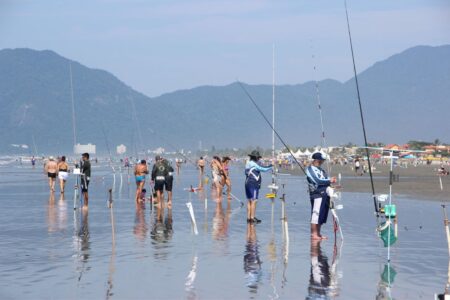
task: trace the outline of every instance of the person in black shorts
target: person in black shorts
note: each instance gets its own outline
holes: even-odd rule
[[[83,209],[88,209],[88,189],[91,173],[91,165],[89,159],[89,155],[88,153],[84,153],[82,154],[81,167],[81,190],[84,198],[84,202]]]
[[[173,208],[172,207],[172,194],[173,180],[173,176],[174,170],[172,166],[169,161],[164,159],[164,163],[166,163],[167,167],[167,174],[165,180],[165,189],[167,193],[168,197],[168,202],[167,204],[169,209]]]
[[[164,207],[163,206],[163,201],[162,197],[164,190],[165,186],[167,190],[166,182],[166,178],[168,175],[168,169],[167,165],[162,158],[158,155],[155,158],[155,164],[153,165],[151,177],[152,183],[154,183],[154,188],[156,192],[157,196],[157,200],[156,203],[158,203],[160,208]]]

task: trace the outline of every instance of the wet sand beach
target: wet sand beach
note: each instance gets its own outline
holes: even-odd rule
[[[50,194],[46,177],[40,168],[11,164],[0,167],[0,201],[2,205],[0,241],[0,299],[300,299],[432,299],[434,293],[443,293],[447,281],[448,253],[439,202],[421,201],[416,197],[405,197],[396,201],[399,217],[399,240],[392,248],[390,265],[386,267],[386,251],[375,231],[376,222],[369,193],[347,193],[351,181],[368,181],[367,177],[358,178],[342,171],[344,190],[342,201],[344,208],[338,212],[346,242],[334,239],[331,221],[324,225],[322,233],[331,238],[318,244],[310,243],[309,221],[310,217],[310,205],[303,176],[279,176],[280,194],[285,194],[287,222],[281,220],[282,204],[279,198],[272,202],[263,196],[268,190],[270,175],[264,174],[257,214],[263,223],[255,225],[246,224],[245,196],[242,166],[232,165],[230,171],[235,199],[216,202],[211,197],[211,187],[207,186],[207,194],[191,193],[184,189],[198,183],[198,171],[191,166],[185,166],[174,180],[173,209],[161,211],[147,203],[136,207],[134,200],[135,182],[126,170],[113,174],[108,164],[92,164],[89,211],[73,210],[75,176],[69,177],[66,195]],[[191,202],[198,230],[195,235],[187,204]],[[113,188],[113,207],[108,208],[109,188]],[[390,270],[392,276],[386,276],[386,268]],[[75,204],[79,207],[79,199],[75,196]]]
[[[423,165],[415,166],[409,165],[407,168],[398,166],[394,168],[394,175],[398,175],[398,181],[393,182],[393,195],[402,197],[411,196],[416,199],[439,201],[446,201],[450,200],[450,176],[442,176],[443,192],[440,188],[439,177],[437,174],[438,165]],[[331,176],[336,176],[340,173],[342,177],[341,183],[343,191],[348,192],[367,193],[371,193],[371,186],[368,172],[361,176],[357,176],[352,168],[351,164],[343,166],[337,165],[331,165]],[[376,194],[389,193],[389,165],[384,165],[376,164],[373,173]],[[297,167],[292,170],[280,170],[281,173],[288,173],[297,175],[301,175],[302,171]]]

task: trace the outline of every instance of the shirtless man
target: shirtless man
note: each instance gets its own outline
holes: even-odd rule
[[[149,173],[146,161],[141,159],[140,163],[135,166],[134,175],[135,175],[136,185],[137,186],[135,200],[137,202],[141,200],[140,196],[145,184],[145,175]]]
[[[58,166],[53,156],[49,156],[49,161],[45,164],[44,169],[45,173],[47,173],[50,190],[53,193],[55,190],[55,185],[57,173],[57,170]]]
[[[202,156],[200,158],[197,163],[197,166],[199,170],[199,176],[200,180],[199,184],[199,188],[202,188],[203,186],[204,169],[205,165],[205,161]]]

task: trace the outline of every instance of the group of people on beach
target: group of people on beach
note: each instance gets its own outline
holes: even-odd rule
[[[171,210],[172,203],[173,174],[174,170],[169,160],[157,155],[151,173],[151,181],[150,183],[152,194],[149,199],[152,201],[152,204],[158,204],[160,208],[164,207],[164,191],[167,191],[167,207]],[[147,160],[141,160],[135,167],[134,172],[137,189],[135,199],[136,203],[145,202],[146,198],[145,179],[146,175],[150,173],[148,169]]]
[[[326,239],[320,232],[322,224],[326,223],[330,206],[330,198],[327,192],[327,188],[337,181],[335,177],[329,178],[327,173],[321,167],[326,158],[322,152],[315,152],[312,156],[312,163],[306,168],[306,172],[311,204],[311,239],[316,240]],[[167,208],[172,209],[173,168],[169,160],[157,155],[150,174],[147,160],[141,160],[134,166],[134,173],[136,185],[136,191],[135,198],[136,204],[143,203],[147,199],[145,185],[146,176],[150,175],[151,199],[153,204],[159,205],[159,209],[165,206],[164,192],[167,192]],[[247,224],[257,224],[262,222],[256,216],[256,206],[262,181],[261,172],[273,171],[275,162],[266,166],[261,163],[262,156],[255,150],[250,153],[245,166],[245,192],[247,200]],[[215,194],[217,200],[221,202],[225,187],[227,187],[226,195],[229,202],[232,197],[229,169],[230,157],[226,156],[222,157],[214,156],[210,163],[212,180],[211,187],[211,193]],[[64,155],[57,162],[54,157],[50,156],[44,166],[45,173],[47,174],[50,191],[55,192],[56,177],[59,177],[61,194],[63,194],[70,169]],[[84,200],[83,208],[88,209],[88,189],[91,172],[91,167],[88,153],[83,153],[79,167],[79,171],[81,182],[81,189]],[[207,161],[201,156],[196,165],[199,171],[200,181],[196,190],[202,190],[204,186],[205,168]]]
[[[53,156],[49,156],[48,160],[44,162],[44,172],[48,178],[48,182],[51,194],[55,192],[56,177],[59,179],[60,193],[63,195],[65,191],[65,185],[68,178],[70,172],[70,168],[65,156],[61,156],[56,160]],[[91,167],[88,153],[83,153],[79,165],[77,163],[74,168],[79,170],[78,174],[80,175],[80,185],[82,194],[84,200],[83,209],[87,209],[89,200],[88,193],[88,189],[91,173]],[[32,161],[33,167],[35,162]]]

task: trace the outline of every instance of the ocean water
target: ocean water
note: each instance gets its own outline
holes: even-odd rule
[[[311,244],[309,237],[309,222],[310,206],[303,177],[279,176],[284,185],[279,194],[285,194],[287,223],[281,221],[282,205],[280,198],[273,201],[264,198],[270,175],[263,174],[264,181],[256,215],[263,220],[261,224],[247,226],[245,201],[243,172],[240,166],[231,166],[234,198],[228,202],[225,197],[221,203],[213,200],[208,189],[207,195],[189,192],[184,189],[198,185],[198,174],[194,167],[185,164],[174,182],[173,210],[159,211],[148,204],[136,207],[133,198],[135,187],[133,179],[125,171],[115,173],[115,181],[110,168],[105,164],[93,164],[88,214],[74,209],[74,174],[69,177],[64,198],[59,195],[59,187],[52,198],[41,165],[34,169],[29,165],[10,160],[0,166],[0,275],[0,299],[433,299],[435,293],[443,293],[446,283],[449,263],[441,203],[404,198],[395,198],[399,219],[399,239],[391,250],[391,262],[387,266],[387,250],[375,233],[376,220],[373,214],[373,204],[370,194],[342,193],[344,209],[338,211],[345,240],[335,242],[331,220],[323,228],[323,232],[330,240]],[[186,204],[189,200],[192,204],[199,235],[194,234],[189,212]],[[113,187],[113,209],[107,208],[108,190]]]

